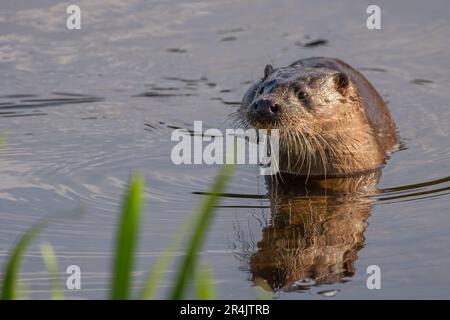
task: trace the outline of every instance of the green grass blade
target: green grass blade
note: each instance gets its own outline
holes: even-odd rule
[[[141,295],[141,299],[147,300],[154,299],[157,291],[158,286],[164,273],[168,269],[169,265],[172,260],[172,253],[178,250],[182,242],[185,232],[186,228],[182,228],[173,235],[168,244],[164,250],[159,256],[156,260],[151,270],[148,275],[143,288]],[[183,224],[182,227],[186,227],[186,224]]]
[[[31,299],[30,290],[29,286],[25,283],[23,282],[19,282],[17,291],[18,290],[20,294],[17,298],[19,300],[29,300]]]
[[[254,293],[257,299],[260,300],[273,300],[273,291],[268,291],[265,289],[260,287],[256,287],[254,291]]]
[[[224,165],[221,170],[213,185],[210,193],[200,205],[191,237],[188,243],[186,254],[182,260],[175,285],[171,295],[171,299],[182,299],[185,293],[187,282],[192,276],[196,263],[197,253],[200,249],[208,227],[213,217],[216,205],[219,199],[218,195],[224,191],[226,184],[233,173],[234,167],[231,165]]]
[[[209,300],[216,299],[216,289],[214,283],[214,277],[212,269],[203,264],[196,274],[197,299],[202,300]]]
[[[269,285],[266,280],[260,277],[258,277],[251,280],[255,283],[254,292],[254,293],[257,299],[262,300],[272,300],[273,298],[273,290]]]
[[[138,229],[141,209],[144,184],[143,178],[138,176],[132,176],[131,182],[124,200],[119,226],[116,243],[116,248],[113,274],[111,295],[112,299],[128,299],[129,295],[129,290],[131,286],[131,273],[133,268],[134,258],[134,253],[137,241]]]
[[[193,216],[187,216],[178,228],[177,230],[171,237],[168,244],[163,251],[157,258],[148,275],[143,289],[141,295],[141,299],[149,300],[154,299],[157,292],[158,286],[164,273],[168,268],[171,261],[172,261],[173,253],[179,250],[182,244],[183,240],[187,234],[191,227],[193,222]]]
[[[47,221],[41,221],[37,223],[24,234],[14,248],[10,257],[9,261],[7,261],[6,266],[4,270],[4,277],[2,282],[1,299],[4,300],[12,300],[18,298],[17,292],[18,272],[19,272],[23,256],[27,248],[31,241],[47,223]]]
[[[157,292],[158,286],[164,273],[169,267],[170,262],[172,261],[173,253],[177,251],[181,248],[183,241],[191,228],[193,224],[195,216],[191,215],[186,217],[178,228],[176,232],[172,235],[168,243],[161,254],[157,258],[148,274],[144,287],[141,294],[141,299],[149,300],[154,299]]]
[[[192,228],[192,226],[196,220],[197,216],[197,212],[193,212],[190,216],[184,219],[180,226],[177,230],[171,237],[168,244],[163,251],[158,257],[154,263],[151,270],[150,270],[140,297],[142,299],[149,300],[155,298],[157,292],[158,286],[164,273],[168,268],[171,261],[172,261],[173,253],[179,250],[185,237]],[[209,191],[207,194],[205,195],[210,195]]]
[[[44,261],[46,268],[51,279],[51,298],[54,300],[63,300],[63,291],[59,281],[60,281],[58,271],[56,255],[52,246],[50,243],[45,243],[40,246],[41,255]]]

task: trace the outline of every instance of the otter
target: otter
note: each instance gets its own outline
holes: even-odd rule
[[[237,113],[238,123],[246,128],[265,129],[279,129],[280,140],[279,151],[279,168],[281,173],[312,177],[342,177],[369,172],[377,169],[384,165],[390,153],[398,149],[398,139],[395,125],[387,106],[380,95],[365,77],[353,67],[338,59],[321,57],[315,57],[299,60],[286,67],[274,68],[270,65],[265,66],[264,76],[250,87],[245,94]]]

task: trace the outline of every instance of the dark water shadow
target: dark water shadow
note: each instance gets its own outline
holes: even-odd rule
[[[148,91],[150,92],[145,92],[132,96],[134,97],[138,97],[157,98],[178,97],[182,97],[197,96],[197,94],[189,93],[163,93],[155,91]]]
[[[315,40],[311,40],[303,42],[296,42],[295,44],[298,46],[305,48],[312,48],[320,46],[324,46],[328,44],[328,40],[324,39],[317,39]]]
[[[225,100],[221,97],[212,97],[211,100],[213,100],[218,101],[227,106],[240,106],[241,104],[241,102],[239,101],[229,101]]]
[[[49,115],[46,113],[39,112],[27,113],[18,113],[14,112],[10,113],[1,113],[0,111],[0,117],[4,118],[8,118],[25,117],[38,116],[42,116]]]
[[[371,196],[379,201],[387,203],[394,203],[410,201],[416,201],[439,197],[450,194],[450,177],[445,177],[439,179],[422,182],[406,185],[396,187],[386,188],[382,189],[379,195]]]
[[[386,73],[387,71],[386,69],[374,67],[362,67],[358,68],[358,70],[363,71],[368,71],[379,72]]]
[[[198,87],[200,85],[205,85],[210,88],[214,88],[217,84],[213,82],[208,81],[208,77],[192,78],[184,78],[173,76],[166,76],[161,78],[163,82],[169,82],[169,85],[159,84],[148,84],[149,90],[142,92],[131,97],[161,98],[180,97],[185,97],[198,96],[198,94],[194,92]]]
[[[11,95],[6,95],[0,96],[0,98],[14,98],[12,99],[21,98],[26,98],[37,97],[37,95],[33,94],[9,94]]]
[[[414,79],[410,81],[411,84],[422,85],[433,84],[434,82],[430,80],[424,79]]]
[[[104,98],[93,96],[77,94],[63,93],[58,93],[56,94],[63,97],[42,98],[38,98],[34,95],[23,94],[19,94],[4,96],[2,97],[13,98],[19,98],[18,102],[13,101],[5,102],[0,102],[0,111],[4,110],[8,110],[15,109],[13,110],[30,109],[41,108],[74,104],[92,103],[104,101]]]
[[[187,52],[187,50],[186,49],[178,48],[170,48],[166,49],[166,52],[173,53],[178,53],[182,54]]]

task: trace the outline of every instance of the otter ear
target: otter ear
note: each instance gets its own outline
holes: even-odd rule
[[[265,80],[273,70],[273,66],[269,64],[265,66],[264,71],[264,75],[263,80]]]
[[[342,94],[344,94],[347,90],[350,84],[350,82],[349,78],[346,74],[342,73],[338,73],[333,76],[333,80],[335,85],[336,90]]]

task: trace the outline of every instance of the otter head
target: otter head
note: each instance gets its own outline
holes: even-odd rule
[[[269,65],[265,67],[263,77],[250,88],[245,95],[239,111],[241,119],[247,127],[258,129],[279,129],[280,139],[280,170],[291,173],[305,175],[346,175],[351,172],[363,171],[374,167],[382,161],[380,153],[372,156],[369,152],[380,152],[373,138],[373,133],[366,116],[357,88],[347,74],[325,67],[307,67],[297,64],[275,69]]]
[[[253,85],[251,94],[243,102],[241,109],[248,123],[255,128],[276,128],[284,130],[303,130],[308,131],[311,127],[315,127],[317,123],[321,126],[326,122],[330,121],[338,114],[345,113],[341,106],[346,103],[348,99],[355,99],[356,93],[347,75],[327,68],[309,68],[297,65],[278,69],[274,69],[271,65],[267,65],[264,70],[264,75],[262,79]]]

